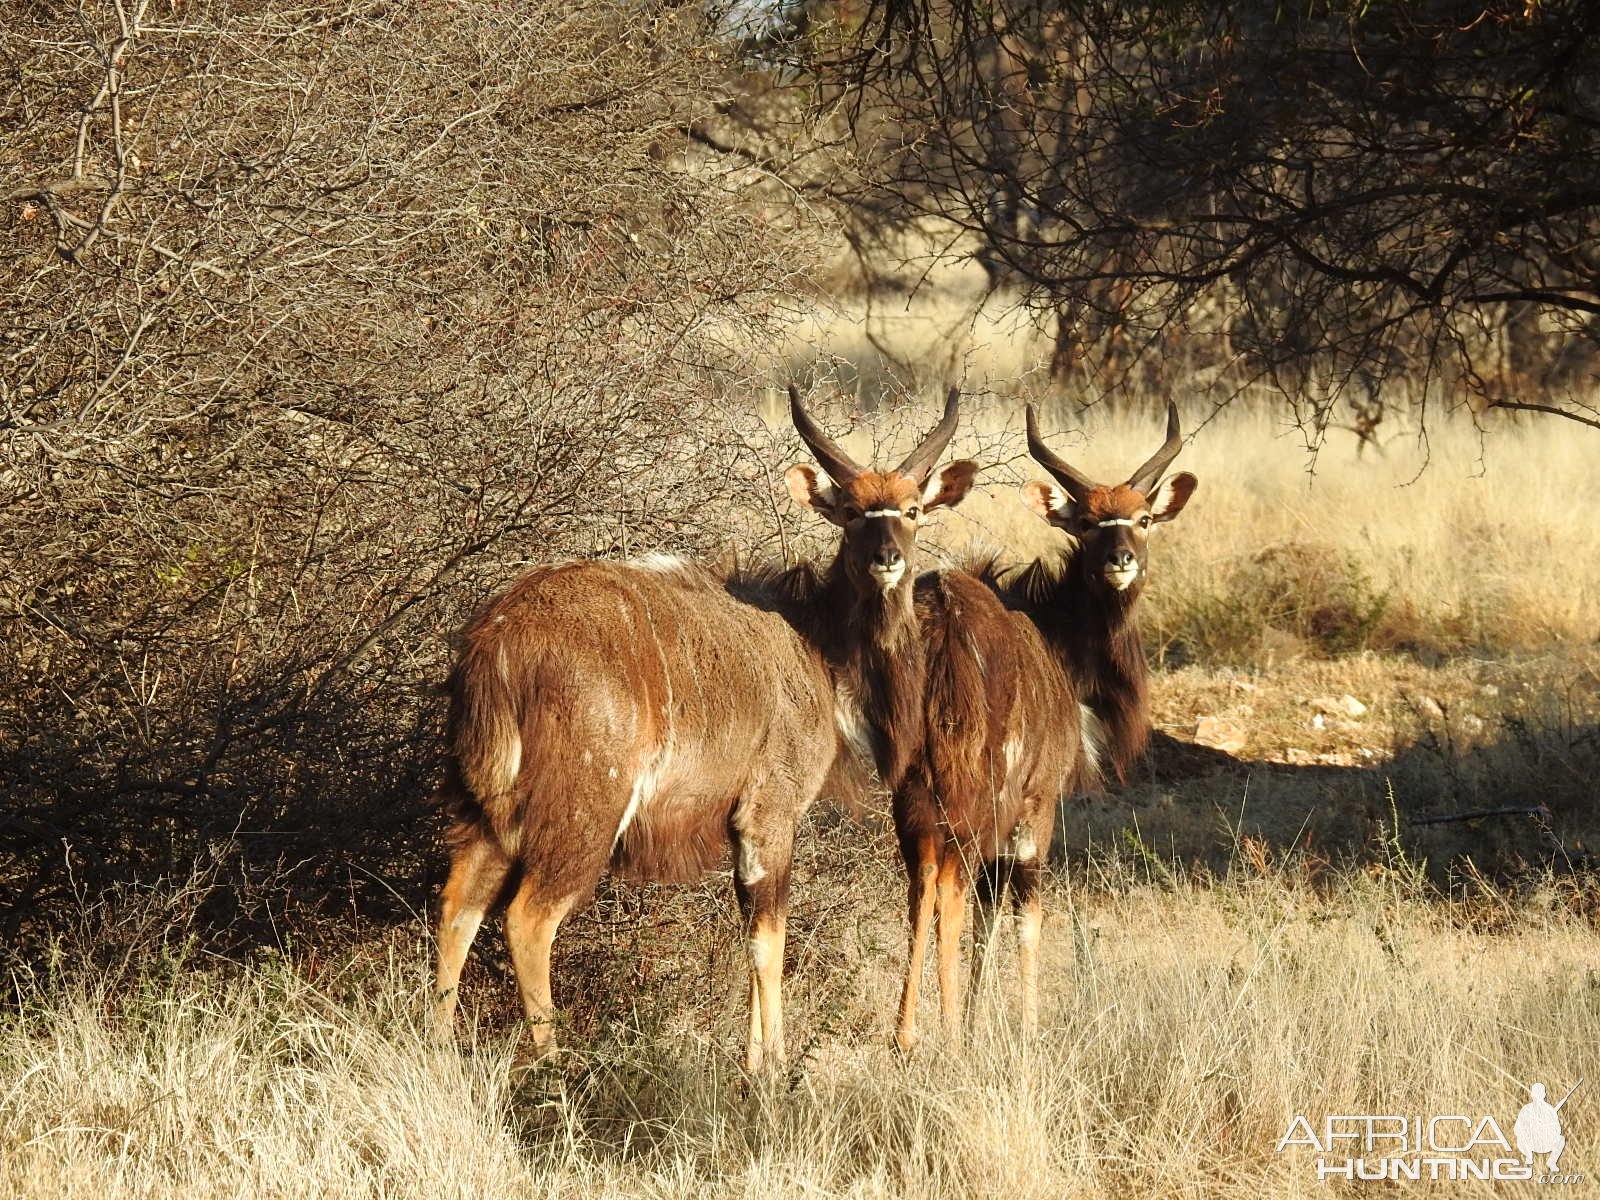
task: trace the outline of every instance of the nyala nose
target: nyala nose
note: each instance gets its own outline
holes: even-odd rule
[[[892,568],[902,563],[902,556],[899,550],[891,545],[879,547],[874,554],[873,561],[874,565],[885,568]]]
[[[1111,555],[1109,561],[1111,567],[1117,570],[1126,570],[1136,565],[1135,555],[1129,550],[1124,548],[1114,551]]]

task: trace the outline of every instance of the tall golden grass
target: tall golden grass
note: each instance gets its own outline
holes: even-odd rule
[[[892,870],[866,864],[883,909],[831,934],[847,951],[788,982],[804,1056],[787,1079],[752,1083],[736,1068],[737,1006],[705,1028],[664,1027],[650,1007],[672,1001],[632,982],[638,1011],[540,1073],[513,1075],[511,1038],[489,1031],[442,1050],[425,1037],[425,939],[408,936],[339,964],[273,958],[234,968],[155,951],[96,973],[66,968],[57,979],[19,981],[0,1025],[0,1188],[17,1197],[741,1196],[1232,1197],[1319,1195],[1314,1153],[1276,1148],[1295,1115],[1373,1114],[1493,1116],[1507,1133],[1534,1080],[1560,1094],[1581,1077],[1600,1078],[1600,989],[1594,985],[1595,932],[1557,890],[1446,907],[1421,896],[1405,859],[1312,886],[1296,866],[1245,852],[1225,880],[1085,876],[1050,892],[1042,1034],[1028,1045],[1014,1040],[1007,952],[980,1002],[965,1051],[935,1044],[907,1061],[889,1047],[898,947]],[[1562,1113],[1570,1148],[1562,1166],[1594,1180],[1600,1145],[1600,1105],[1582,1089]],[[1489,1196],[1505,1185],[1461,1183],[1450,1194]],[[1386,1194],[1438,1194],[1426,1184],[1387,1185]]]

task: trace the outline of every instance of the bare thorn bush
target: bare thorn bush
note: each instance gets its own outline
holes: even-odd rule
[[[719,87],[716,34],[699,10],[668,4],[284,4],[84,0],[16,8],[0,30],[8,81],[0,96],[4,305],[0,321],[0,775],[0,924],[11,942],[85,886],[186,871],[198,853],[240,863],[306,863],[307,896],[417,900],[435,699],[450,636],[480,596],[531,560],[756,541],[772,528],[758,423],[724,401],[746,372],[727,347],[758,345],[806,256],[809,217],[750,202],[748,178],[687,138]]]

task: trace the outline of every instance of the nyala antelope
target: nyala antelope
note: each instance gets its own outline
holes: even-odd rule
[[[1161,479],[1183,446],[1177,407],[1169,402],[1167,436],[1162,446],[1121,484],[1097,484],[1048,448],[1039,432],[1032,405],[1026,411],[1029,454],[1053,476],[1053,482],[1031,481],[1022,487],[1023,502],[1039,516],[1075,539],[1061,555],[1039,560],[1019,570],[1002,571],[989,564],[979,570],[1009,608],[1025,613],[1043,634],[1056,660],[1071,675],[1078,697],[1090,713],[1089,739],[1100,750],[1109,774],[1121,783],[1146,749],[1150,733],[1149,677],[1136,622],[1137,604],[1148,575],[1149,536],[1158,525],[1178,517],[1198,486],[1198,478],[1186,471]]]
[[[792,843],[796,820],[855,746],[868,750],[891,783],[899,779],[897,712],[918,708],[920,661],[900,680],[890,670],[899,650],[916,647],[909,591],[920,514],[960,500],[970,486],[975,464],[953,463],[927,482],[957,423],[957,395],[950,394],[943,419],[896,470],[879,473],[856,465],[817,429],[790,389],[795,424],[833,481],[823,485],[810,467],[795,466],[787,474],[790,490],[842,529],[832,565],[719,577],[680,559],[656,557],[629,563],[578,562],[537,568],[488,603],[468,625],[449,685],[448,762],[443,794],[455,817],[451,864],[439,912],[435,1021],[440,1036],[450,1036],[464,958],[487,912],[504,902],[506,936],[536,1056],[554,1044],[549,951],[562,920],[588,898],[603,872],[656,880],[692,880],[733,850],[735,891],[749,931],[750,1019],[745,1061],[751,1072],[784,1056],[780,990]]]
[[[1056,804],[1062,793],[1087,785],[1094,767],[1081,742],[1079,707],[1071,680],[1030,621],[1005,607],[986,583],[961,570],[944,570],[923,575],[916,583],[915,609],[927,653],[923,743],[893,795],[894,824],[908,876],[909,950],[895,1039],[904,1051],[915,1047],[920,983],[930,931],[937,927],[937,973],[946,1037],[960,1041],[963,1007],[960,950],[969,892],[975,890],[978,914],[972,977],[979,979],[995,932],[998,906],[1008,893],[1018,915],[1018,950],[1023,1030],[1030,1034],[1037,1028],[1037,953],[1043,924],[1039,877],[1054,834]]]

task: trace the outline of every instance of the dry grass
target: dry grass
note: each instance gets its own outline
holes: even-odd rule
[[[1455,653],[1504,653],[1592,643],[1600,633],[1600,524],[1574,517],[1572,497],[1581,494],[1599,441],[1587,432],[1554,420],[1500,426],[1481,439],[1459,424],[1431,430],[1427,443],[1401,437],[1380,457],[1358,458],[1349,440],[1329,446],[1311,464],[1302,450],[1262,418],[1226,418],[1199,431],[1183,462],[1205,480],[1170,556],[1162,558],[1150,597],[1148,626],[1157,644],[1184,650],[1189,658],[1269,664],[1308,648],[1313,652],[1372,648],[1410,651],[1437,659]]]
[[[1313,865],[1383,870],[1395,839],[1440,889],[1475,894],[1483,877],[1524,886],[1547,868],[1564,872],[1592,870],[1600,829],[1591,782],[1600,771],[1600,654],[1585,651],[1512,662],[1458,661],[1440,669],[1376,654],[1292,663],[1263,673],[1188,667],[1158,676],[1154,709],[1159,740],[1151,762],[1128,787],[1065,808],[1060,839],[1076,855],[1107,846],[1134,847],[1158,864],[1177,861],[1223,870],[1249,845],[1253,856],[1294,854]],[[1495,808],[1535,811],[1473,820],[1436,820]],[[1346,696],[1359,701],[1359,717],[1343,711]]]
[[[1508,1130],[1531,1079],[1564,1090],[1581,1075],[1600,1078],[1600,988],[1595,985],[1596,933],[1555,887],[1521,900],[1445,905],[1424,898],[1401,857],[1387,873],[1357,872],[1315,885],[1295,865],[1241,863],[1227,879],[1147,882],[1113,860],[1050,894],[1043,1036],[1025,1047],[1007,1038],[1008,1020],[987,1004],[964,1055],[933,1046],[907,1063],[887,1044],[898,949],[894,873],[881,860],[860,865],[877,912],[828,931],[840,954],[791,977],[788,992],[806,1054],[786,1085],[750,1087],[731,1061],[739,1038],[734,1009],[692,1030],[656,1019],[681,999],[668,989],[633,986],[636,1010],[577,1043],[558,1069],[512,1082],[510,1039],[487,1031],[462,1050],[438,1051],[421,1034],[426,946],[414,936],[336,964],[268,958],[242,968],[186,959],[181,951],[132,956],[115,970],[19,982],[16,1009],[0,1019],[0,1187],[14,1196],[904,1196],[1020,1197],[1305,1194],[1316,1187],[1307,1153],[1274,1151],[1292,1116],[1366,1112],[1491,1114]],[[1581,1091],[1564,1114],[1572,1169],[1592,1172],[1600,1107]],[[1463,1195],[1490,1195],[1489,1185],[1460,1185]]]

